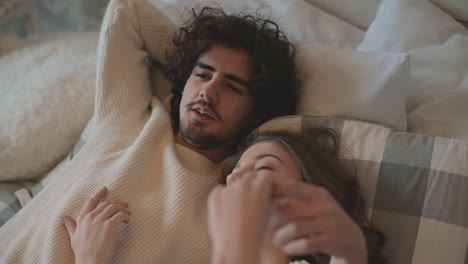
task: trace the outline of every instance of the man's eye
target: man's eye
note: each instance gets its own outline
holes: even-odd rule
[[[233,85],[229,84],[225,85],[235,92],[239,94],[242,94],[242,91]]]
[[[194,75],[196,76],[203,79],[208,79],[209,78],[208,75],[200,73]]]

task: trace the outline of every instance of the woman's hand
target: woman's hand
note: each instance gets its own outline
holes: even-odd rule
[[[272,200],[273,177],[265,173],[260,175],[245,175],[234,183],[228,186],[218,186],[213,189],[208,198],[208,218],[209,230],[213,245],[213,263],[258,263],[260,251],[265,237],[265,230],[270,217],[273,206]]]
[[[112,256],[117,238],[118,227],[123,223],[128,223],[130,213],[127,202],[117,201],[101,201],[107,196],[107,188],[104,187],[89,200],[75,221],[74,219],[66,215],[61,215],[60,220],[65,225],[71,240],[71,246],[75,255],[75,263],[98,263],[102,264],[111,262]]]
[[[359,264],[367,263],[367,251],[365,238],[360,228],[346,213],[326,189],[306,183],[293,181],[288,182],[275,186],[275,196],[283,197],[277,204],[277,209],[272,219],[272,224],[276,229],[273,241],[276,246],[281,246],[287,255],[309,255],[317,253],[324,253],[333,257],[336,263]]]

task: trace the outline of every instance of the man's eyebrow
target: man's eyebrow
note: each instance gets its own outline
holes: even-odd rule
[[[255,159],[256,160],[258,161],[259,160],[266,157],[272,157],[276,159],[282,163],[284,164],[282,160],[277,156],[273,154],[263,154],[256,156]]]
[[[225,77],[226,78],[235,82],[244,87],[249,91],[252,91],[248,82],[232,74],[226,74]],[[201,68],[214,72],[218,71],[213,67],[202,62],[198,61],[195,65]]]
[[[196,66],[200,67],[213,72],[214,72],[218,71],[213,67],[204,63],[200,62],[196,62]]]

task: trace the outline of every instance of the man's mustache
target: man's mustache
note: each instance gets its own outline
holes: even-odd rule
[[[209,108],[212,113],[214,114],[216,119],[218,120],[222,120],[221,116],[218,113],[214,108],[214,106],[210,103],[203,99],[201,99],[190,103],[185,106],[190,109],[194,108],[194,106],[199,105]]]

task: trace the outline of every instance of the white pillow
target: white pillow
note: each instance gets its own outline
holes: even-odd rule
[[[299,45],[297,57],[297,68],[303,83],[298,110],[299,115],[330,116],[358,119],[386,125],[400,131],[406,131],[406,119],[405,100],[409,74],[409,59],[407,53],[369,52],[363,52],[331,49],[315,45]]]
[[[263,0],[201,0],[197,1],[189,0],[147,0],[153,5],[162,10],[172,20],[177,23],[186,20],[191,13],[191,9],[196,4],[203,6],[222,7],[227,13],[246,13],[251,14],[265,18],[270,18],[279,24],[280,29],[284,31],[290,40],[297,41],[306,41],[324,45],[335,48],[346,49],[355,49],[363,39],[364,31],[328,13],[305,1]]]
[[[433,2],[442,9],[450,14],[455,18],[464,21],[468,21],[468,1],[464,0],[432,0],[432,2]]]
[[[382,0],[355,0],[351,1],[335,0],[304,0],[315,5],[335,16],[356,26],[361,29],[367,30],[374,19],[379,6]],[[458,20],[468,22],[468,1],[464,0],[431,0],[432,2]]]
[[[380,7],[375,20],[370,27],[358,50],[363,51],[385,51],[408,52],[411,57],[411,72],[408,90],[407,107],[408,131],[432,135],[468,139],[468,30],[429,1],[423,0],[385,0]]]
[[[35,179],[49,170],[69,152],[93,113],[97,45],[98,33],[87,33],[65,37],[12,52],[0,58],[0,79],[3,83],[0,87],[0,140],[0,181],[13,180]]]
[[[374,18],[381,0],[354,0],[350,1],[336,0],[304,0],[313,4],[334,15],[340,18],[361,29],[366,30],[369,26]]]

